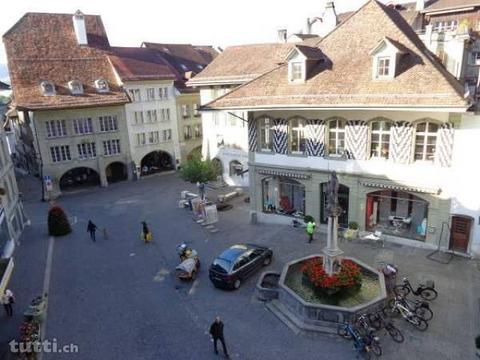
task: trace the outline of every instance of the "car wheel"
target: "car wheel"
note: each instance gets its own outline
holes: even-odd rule
[[[241,285],[241,281],[240,279],[236,279],[233,284],[233,288],[235,289],[239,289]]]
[[[272,261],[272,257],[270,256],[268,257],[266,257],[263,262],[263,266],[267,266],[270,265],[271,261]]]

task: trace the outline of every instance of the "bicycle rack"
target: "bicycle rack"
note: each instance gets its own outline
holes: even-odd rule
[[[438,241],[438,245],[437,249],[427,255],[426,256],[427,259],[443,264],[447,265],[451,262],[455,254],[450,252],[444,251],[441,250],[441,244],[445,226],[445,224],[449,235],[451,231],[449,224],[446,222],[442,222],[442,224],[440,236]],[[438,258],[434,258],[435,254],[439,253],[441,252],[447,256],[448,257],[444,260]]]

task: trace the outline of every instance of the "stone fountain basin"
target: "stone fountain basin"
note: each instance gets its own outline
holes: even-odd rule
[[[316,254],[294,260],[287,263],[282,270],[278,284],[278,300],[274,300],[274,307],[286,318],[297,327],[301,330],[320,332],[336,333],[340,324],[349,323],[354,322],[357,317],[362,314],[382,310],[386,304],[387,294],[385,286],[384,274],[357,259],[350,257],[341,257],[341,259],[348,259],[353,261],[359,265],[362,269],[362,273],[366,276],[378,279],[378,292],[371,296],[369,300],[357,305],[343,306],[330,305],[326,304],[307,301],[290,287],[286,284],[286,279],[290,268],[295,266],[304,261],[316,257],[320,257],[324,258],[324,254]]]

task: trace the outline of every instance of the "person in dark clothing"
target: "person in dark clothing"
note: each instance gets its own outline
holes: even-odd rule
[[[5,311],[7,315],[7,316],[12,317],[13,315],[13,308],[12,304],[16,301],[14,301],[14,297],[12,291],[8,289],[7,288],[1,298],[1,302],[3,303]]]
[[[214,348],[215,354],[218,354],[217,346],[217,342],[219,339],[222,344],[224,355],[229,358],[229,355],[227,351],[223,332],[224,325],[219,316],[217,316],[212,324],[210,328],[210,333],[213,339],[214,343]]]
[[[142,226],[142,231],[144,242],[147,243],[150,241],[149,237],[150,231],[148,227],[146,222],[144,221],[141,222]]]
[[[89,232],[92,240],[93,241],[95,242],[96,240],[95,235],[96,229],[97,231],[97,227],[90,219],[88,222],[87,228],[87,232]]]

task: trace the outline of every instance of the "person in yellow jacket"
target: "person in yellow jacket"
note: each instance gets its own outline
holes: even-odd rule
[[[306,232],[309,237],[309,238],[308,242],[311,243],[313,239],[313,236],[316,225],[314,221],[311,219],[310,219],[306,226]]]
[[[142,221],[142,234],[141,234],[143,239],[145,243],[149,243],[152,239],[152,234],[149,229],[146,222],[144,221]]]

